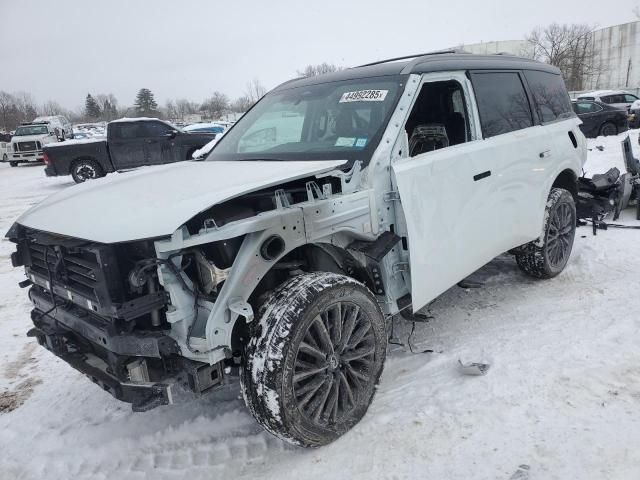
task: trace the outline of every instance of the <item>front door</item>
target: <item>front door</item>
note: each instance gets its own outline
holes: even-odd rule
[[[514,247],[520,236],[517,223],[518,205],[513,202],[518,190],[517,180],[510,173],[527,167],[518,164],[518,137],[527,142],[522,130],[532,126],[531,112],[514,109],[502,113],[502,118],[487,118],[486,127],[494,129],[482,138],[481,117],[470,80],[464,73],[435,73],[424,76],[422,86],[405,126],[408,142],[408,157],[394,162],[393,170],[406,222],[409,247],[413,309],[417,310],[507,249]],[[512,91],[505,91],[503,96],[514,99]],[[503,108],[492,99],[497,109]],[[527,101],[522,87],[523,100]]]
[[[168,125],[162,122],[156,121],[145,122],[145,152],[147,165],[155,165],[174,162],[178,160],[174,157],[179,149],[175,147],[176,139],[176,131]]]

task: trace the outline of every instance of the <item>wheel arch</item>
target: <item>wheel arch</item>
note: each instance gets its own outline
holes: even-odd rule
[[[77,163],[87,160],[94,162],[99,166],[100,166],[100,162],[95,158],[89,155],[83,155],[78,157],[72,158],[74,159],[69,162],[68,170],[68,174],[71,174],[73,169]]]
[[[365,285],[371,292],[375,292],[374,280],[364,265],[346,248],[328,243],[319,242],[300,245],[290,250],[271,266],[254,289],[249,298],[249,302],[254,309],[254,316],[259,316],[260,305],[264,302],[266,296],[286,280],[294,268],[287,265],[300,261],[305,273],[318,272],[327,272],[339,274],[352,278]],[[231,345],[232,351],[237,352],[242,350],[244,344],[250,336],[245,323],[240,317],[233,325],[231,336]]]
[[[577,199],[578,191],[578,178],[576,174],[573,170],[567,168],[559,173],[555,178],[550,188],[550,190],[554,188],[562,188],[567,190],[571,193],[575,200]]]

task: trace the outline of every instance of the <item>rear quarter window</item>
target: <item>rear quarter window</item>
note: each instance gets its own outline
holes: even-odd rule
[[[551,73],[539,71],[525,71],[524,74],[541,122],[544,123],[568,118],[574,116],[569,96],[561,76]]]
[[[531,110],[524,87],[518,72],[479,72],[472,74],[472,82],[474,89],[480,117],[480,121],[484,138],[489,138],[494,136],[533,126]]]

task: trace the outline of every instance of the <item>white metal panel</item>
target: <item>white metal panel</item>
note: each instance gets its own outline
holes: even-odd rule
[[[170,235],[185,222],[198,213],[214,205],[246,193],[300,178],[331,170],[347,162],[343,160],[323,161],[265,161],[183,162],[161,167],[139,169],[134,172],[112,176],[77,185],[49,197],[22,215],[17,221],[21,225],[44,231],[106,243],[112,243]]]

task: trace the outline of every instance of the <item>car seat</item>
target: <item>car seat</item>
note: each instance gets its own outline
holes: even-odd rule
[[[415,127],[409,140],[409,153],[411,157],[427,152],[436,150],[441,148],[445,148],[450,145],[446,127],[440,123],[431,123],[429,124],[423,124]]]

